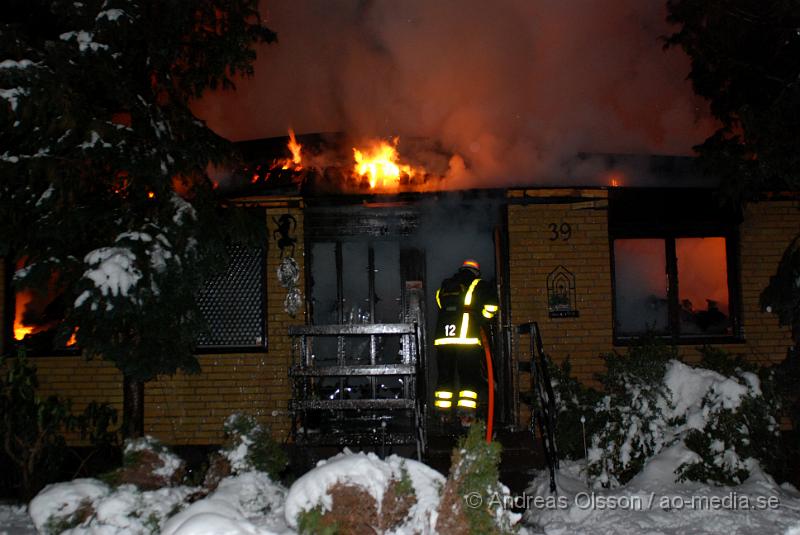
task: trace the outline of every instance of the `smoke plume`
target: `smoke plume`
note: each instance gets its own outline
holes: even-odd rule
[[[278,33],[279,43],[259,48],[254,78],[237,81],[237,91],[208,94],[195,109],[219,133],[236,141],[284,135],[290,126],[299,134],[338,131],[354,136],[400,136],[400,153],[405,138],[428,138],[439,150],[458,156],[450,161],[450,174],[459,174],[467,187],[531,183],[558,183],[565,175],[564,169],[577,153],[636,153],[686,155],[714,129],[704,102],[696,98],[686,77],[690,60],[678,49],[663,50],[660,37],[673,30],[665,21],[664,0],[506,0],[495,2],[476,0],[437,0],[371,1],[286,0],[261,2],[267,25]]]

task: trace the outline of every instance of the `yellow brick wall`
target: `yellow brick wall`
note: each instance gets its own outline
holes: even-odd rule
[[[303,215],[299,208],[276,207],[266,209],[267,236],[269,240],[266,263],[268,352],[199,355],[202,373],[196,375],[178,374],[147,383],[145,393],[145,432],[171,444],[218,444],[222,438],[222,425],[227,415],[238,411],[252,414],[271,427],[276,438],[282,441],[287,435],[291,424],[287,409],[290,392],[288,369],[290,358],[290,341],[287,335],[287,326],[305,322],[304,309],[294,318],[289,317],[282,304],[287,291],[278,283],[276,273],[281,257],[272,233],[276,226],[272,218],[288,212],[297,219],[297,227],[292,235],[298,239],[294,253],[302,274],[304,270]],[[36,357],[30,359],[37,365],[43,395],[55,394],[72,399],[77,413],[91,400],[111,402],[121,414],[122,402],[121,376],[113,365],[100,360],[87,362],[80,356]],[[301,293],[305,296],[304,277],[299,282]]]
[[[774,274],[784,251],[793,238],[800,232],[800,204],[796,201],[764,201],[749,204],[746,209],[744,221],[740,228],[740,248],[742,315],[745,344],[722,346],[726,349],[743,355],[750,360],[763,364],[778,362],[784,359],[788,347],[792,344],[790,329],[778,325],[777,316],[761,311],[759,303],[760,294],[769,282],[770,276]]]
[[[93,401],[110,403],[116,410],[121,421],[122,409],[122,377],[118,370],[111,363],[98,359],[87,360],[77,356],[33,356],[28,359],[37,369],[41,396],[55,395],[63,399],[71,399],[73,414],[80,414],[88,404]],[[80,438],[76,432],[67,436],[68,442],[75,444],[81,444]]]
[[[614,350],[610,258],[610,244],[608,234],[607,204],[597,197],[600,191],[572,191],[578,202],[549,204],[541,192],[536,193],[536,204],[511,204],[508,209],[509,260],[511,292],[511,321],[514,327],[529,321],[537,321],[541,329],[545,350],[558,363],[570,357],[573,374],[586,383],[596,387],[595,373],[605,370],[599,355]],[[718,346],[762,364],[781,361],[791,343],[789,328],[779,327],[776,316],[760,311],[759,296],[774,272],[785,248],[800,229],[800,212],[797,201],[765,201],[748,205],[740,232],[741,296],[744,342]],[[563,265],[575,275],[579,318],[548,318],[546,279],[548,274],[559,265]],[[514,358],[528,360],[528,336],[515,336]],[[569,240],[553,239],[550,224],[570,223],[572,232]],[[681,345],[680,352],[689,363],[700,359],[695,345]],[[522,393],[529,389],[530,375],[520,372],[517,383]],[[524,405],[520,405],[520,422],[526,422],[529,416]],[[512,200],[526,198],[528,192],[511,193]]]
[[[538,322],[546,352],[559,362],[568,357],[572,364],[573,373],[585,381],[592,382],[594,374],[602,370],[602,361],[596,357],[600,351],[611,349],[612,333],[612,313],[610,295],[611,280],[608,233],[607,200],[602,198],[588,198],[579,202],[558,204],[511,204],[508,209],[509,260],[511,322],[515,331],[518,325],[532,321]],[[576,282],[576,297],[579,316],[574,318],[548,318],[547,276],[561,264],[574,274]],[[516,358],[529,360],[529,337],[514,334]],[[554,224],[560,227],[564,222],[571,226],[571,237],[566,241],[560,236],[554,240],[550,225]],[[524,373],[517,378],[522,392],[526,391],[530,381],[530,374]],[[520,406],[520,421],[525,422],[528,418],[524,406]]]

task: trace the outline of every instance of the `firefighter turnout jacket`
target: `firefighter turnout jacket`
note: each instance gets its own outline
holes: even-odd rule
[[[443,281],[441,288],[436,293],[436,301],[439,311],[434,341],[435,346],[451,345],[456,346],[482,346],[481,334],[480,330],[483,323],[492,318],[498,310],[497,298],[491,284],[479,278],[475,273],[468,269],[461,269],[453,276]]]

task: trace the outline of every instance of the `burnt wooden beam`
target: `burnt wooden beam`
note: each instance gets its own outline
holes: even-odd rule
[[[380,409],[399,410],[404,409],[413,410],[415,407],[415,400],[411,399],[338,399],[334,400],[292,400],[291,407],[294,410],[371,410]]]
[[[380,376],[411,375],[415,374],[415,366],[396,364],[390,364],[388,365],[371,365],[349,366],[328,366],[316,367],[292,366],[289,372],[289,376],[302,377],[306,376],[313,377],[344,376]]]
[[[365,335],[414,334],[416,331],[415,325],[411,323],[396,323],[394,324],[354,324],[332,325],[299,325],[289,326],[288,331],[290,336],[308,336]]]

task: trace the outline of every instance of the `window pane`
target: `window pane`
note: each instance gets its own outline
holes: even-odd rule
[[[46,285],[39,288],[31,288],[27,287],[12,289],[14,293],[14,309],[13,336],[15,341],[24,341],[24,347],[34,353],[46,353],[53,350],[70,349],[76,349],[74,334],[65,342],[59,334],[59,328],[64,320],[66,307],[64,288],[60,281],[60,274],[53,272]],[[17,270],[23,268],[25,264],[24,260],[20,260],[16,266]]]
[[[370,317],[369,294],[368,244],[363,242],[343,242],[342,247],[342,265],[344,324],[355,324],[372,323],[374,319]]]
[[[665,242],[660,239],[622,239],[614,241],[616,326],[618,334],[626,335],[641,334],[648,330],[663,332],[667,330],[668,322],[668,304],[667,295],[668,281],[666,271]]]
[[[311,292],[313,307],[313,325],[327,325],[339,323],[337,304],[337,279],[335,243],[324,243],[318,242],[311,245]],[[337,356],[337,339],[329,337],[313,338],[311,350],[316,361],[321,365],[335,365]]]
[[[676,249],[678,273],[680,312],[680,326],[682,335],[705,334],[729,334],[731,325],[730,318],[725,238],[719,237],[708,238],[682,238],[676,240]]]
[[[375,280],[375,323],[396,323],[402,321],[400,293],[401,295],[400,266],[400,250],[398,241],[374,242]],[[383,364],[400,362],[400,338],[396,336],[378,337],[378,362]],[[390,382],[397,382],[390,380],[393,378],[386,378]]]
[[[400,295],[401,291],[400,270],[400,259],[399,242],[374,242],[375,274],[375,292],[376,296],[375,311],[375,323],[395,323],[401,321]]]

